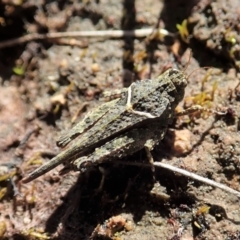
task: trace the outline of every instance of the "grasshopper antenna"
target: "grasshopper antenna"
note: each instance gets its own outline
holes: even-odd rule
[[[190,53],[188,61],[183,71],[184,74],[190,64],[190,61],[192,57],[192,50],[190,50]]]
[[[201,68],[194,69],[187,77],[187,81],[188,81],[191,75],[195,72],[201,69],[210,69],[213,67],[199,67]]]
[[[190,50],[189,58],[187,63],[184,69],[183,68],[183,73],[186,73],[186,71],[190,64],[190,61],[192,57],[192,50]],[[188,80],[192,74],[196,71],[200,69],[209,69],[212,67],[207,66],[205,67],[201,67],[193,70],[187,77],[187,82]]]

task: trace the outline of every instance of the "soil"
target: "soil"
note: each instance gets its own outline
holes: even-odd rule
[[[122,164],[114,162],[105,163],[85,174],[70,172],[64,175],[59,175],[60,166],[28,184],[21,184],[21,179],[60,151],[56,144],[56,140],[77,122],[82,119],[87,112],[102,103],[102,92],[129,86],[134,81],[149,78],[155,78],[169,66],[174,66],[184,71],[189,78],[184,100],[177,109],[178,111],[196,104],[223,113],[222,115],[206,112],[180,117],[171,125],[163,141],[153,151],[154,161],[163,161],[226,185],[240,192],[239,176],[240,172],[240,89],[239,85],[240,47],[240,4],[238,0],[194,1],[183,0],[173,1],[135,0],[115,1],[111,0],[59,1],[5,0],[0,2],[0,41],[6,41],[28,34],[73,31],[120,29],[125,30],[162,27],[175,34],[168,37],[149,38],[125,37],[121,39],[95,38],[62,39],[30,41],[26,43],[0,49],[0,228],[0,239],[136,239],[148,240],[158,239],[177,240],[204,239],[235,240],[240,239],[240,213],[238,197],[164,169],[156,168],[154,177],[151,168]],[[123,159],[126,163],[147,161],[145,152],[142,151]],[[180,25],[184,30],[184,20],[187,20],[185,35],[175,26]],[[102,171],[105,177],[104,183],[100,187]]]

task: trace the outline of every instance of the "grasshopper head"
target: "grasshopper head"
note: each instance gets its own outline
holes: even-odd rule
[[[187,85],[187,78],[184,73],[185,72],[179,71],[181,70],[173,69],[174,68],[167,70],[169,71],[168,74],[170,79],[174,85],[177,91],[179,92],[183,90],[184,90]]]
[[[175,95],[176,99],[175,101],[178,103],[179,102],[183,99],[186,86],[187,86],[187,78],[184,73],[182,71],[172,68],[168,70],[167,70],[166,74],[167,74],[168,79],[170,79],[174,86],[176,90],[177,94]]]

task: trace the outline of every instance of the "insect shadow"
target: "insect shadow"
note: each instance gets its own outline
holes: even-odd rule
[[[175,176],[172,172],[161,169],[156,169],[155,174],[155,181],[153,178],[153,173],[151,169],[146,167],[117,164],[111,162],[100,165],[105,169],[106,177],[102,189],[98,190],[102,175],[97,167],[86,173],[80,175],[76,183],[70,188],[68,192],[63,198],[63,203],[53,213],[46,222],[46,232],[53,233],[57,231],[59,225],[62,225],[59,235],[59,239],[66,239],[73,231],[77,239],[87,239],[91,236],[98,224],[103,224],[105,220],[117,215],[124,213],[128,214],[132,219],[134,223],[138,223],[147,212],[153,212],[157,213],[164,219],[169,218],[170,212],[170,206],[178,206],[182,204],[186,204],[191,207],[196,201],[195,197],[186,193],[188,181],[187,177]],[[156,181],[166,188],[166,193],[171,195],[170,200],[162,199],[150,193]],[[122,159],[127,162],[142,159],[143,163],[148,161],[144,150],[133,155]]]

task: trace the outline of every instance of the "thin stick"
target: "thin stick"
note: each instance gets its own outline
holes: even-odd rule
[[[126,31],[120,30],[116,30],[94,31],[84,31],[62,32],[52,32],[44,34],[35,33],[26,35],[21,37],[10,40],[0,42],[0,49],[8,47],[12,47],[12,46],[25,43],[30,41],[37,40],[44,40],[49,39],[79,37],[103,37],[112,38],[133,37],[145,37],[151,34],[155,31],[159,34],[161,35],[168,36],[173,36],[175,35],[171,33],[164,29],[155,29],[149,28],[147,29],[142,29]]]
[[[169,170],[183,175],[190,178],[198,181],[204,183],[213,187],[219,188],[240,198],[240,192],[233,189],[225,185],[216,182],[207,178],[205,178],[196,174],[180,168],[172,166],[172,165],[166,163],[158,162],[154,162],[153,165],[157,167],[161,167]],[[151,167],[151,165],[149,164],[133,162],[116,161],[117,163],[129,165],[142,166],[147,167]]]
[[[193,179],[198,181],[209,185],[213,187],[219,188],[225,191],[233,194],[237,196],[238,197],[240,197],[240,192],[233,189],[225,185],[209,179],[207,178],[205,178],[196,174],[180,168],[176,167],[173,166],[165,163],[159,162],[154,162],[154,166],[160,167],[176,172],[185,176]]]

